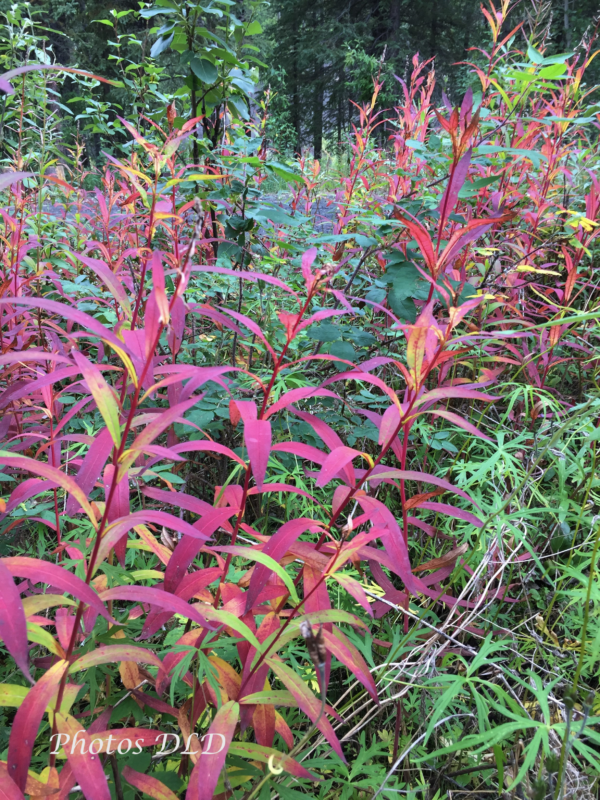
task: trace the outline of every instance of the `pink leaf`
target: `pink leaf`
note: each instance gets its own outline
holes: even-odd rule
[[[109,614],[96,592],[79,578],[69,572],[64,568],[50,562],[23,556],[2,557],[2,562],[8,569],[12,575],[27,578],[33,583],[44,582],[74,596],[93,608],[113,624],[117,624]]]
[[[122,768],[122,776],[128,783],[137,789],[155,800],[178,800],[177,796],[159,780],[155,777],[151,775],[147,775],[136,771],[127,765]]]
[[[12,724],[8,750],[7,762],[9,774],[19,788],[24,792],[33,749],[40,724],[47,707],[56,692],[68,665],[67,661],[61,659],[49,669],[29,691],[17,711]]]
[[[452,517],[458,518],[471,524],[478,528],[484,527],[482,521],[477,517],[471,513],[447,504],[426,501],[420,504],[419,508],[434,511],[437,513],[442,513]]]
[[[84,330],[97,336],[114,346],[118,350],[128,352],[127,348],[117,336],[93,317],[80,311],[73,305],[35,297],[0,297],[0,305],[21,305],[27,307],[40,308],[67,319],[71,319],[81,325]]]
[[[12,185],[20,181],[30,177],[34,177],[34,173],[28,172],[7,172],[0,174],[0,192]],[[3,81],[10,73],[5,73],[2,77]],[[14,94],[14,89],[12,92],[7,92],[10,94]]]
[[[28,661],[29,650],[27,636],[27,625],[24,611],[19,593],[15,585],[11,574],[5,565],[0,560],[0,636],[13,659],[29,681],[33,683],[29,670]]]
[[[243,271],[243,272],[227,268],[201,265],[192,267],[190,271],[204,272],[230,275],[239,279],[248,280],[254,282],[261,280],[276,286],[296,296],[298,295],[293,290],[278,278],[263,273]],[[166,273],[169,274],[175,274],[175,269]]]
[[[14,782],[10,776],[4,763],[0,761],[0,800],[24,800],[24,794]]]
[[[46,478],[52,481],[73,496],[80,504],[87,514],[94,527],[96,527],[96,520],[95,515],[85,494],[72,478],[59,469],[48,464],[23,456],[12,456],[7,454],[6,451],[0,451],[0,464],[20,469],[26,470],[40,477]]]
[[[245,461],[228,447],[219,443],[211,441],[192,441],[190,442],[183,442],[172,447],[173,452],[178,454],[184,452],[212,452],[224,455],[236,461],[245,467]]]
[[[480,401],[485,402],[493,402],[499,399],[498,397],[482,394],[472,389],[466,388],[459,387],[444,387],[432,390],[427,392],[420,397],[414,405],[419,406],[428,403],[444,399],[460,398]]]
[[[100,475],[113,446],[112,437],[109,430],[105,427],[96,435],[83,460],[77,474],[75,481],[86,497],[88,497]],[[69,495],[66,506],[66,513],[69,517],[76,512],[78,507],[76,498]]]
[[[225,759],[237,725],[239,716],[239,706],[237,702],[229,701],[218,710],[205,738],[209,740],[203,746],[203,750],[191,774],[185,800],[211,800],[225,762]]]
[[[69,673],[77,672],[101,664],[114,663],[122,661],[133,661],[137,663],[148,663],[159,668],[162,667],[162,661],[153,653],[147,649],[128,644],[121,645],[103,645],[81,656],[72,663],[69,668]]]
[[[343,573],[336,572],[330,576],[337,581],[363,608],[373,618],[373,612],[371,604],[368,600],[367,596],[360,582],[350,576]]]
[[[309,518],[300,518],[285,522],[263,547],[262,552],[276,561],[280,561],[293,543],[306,531],[316,532],[321,530],[321,524]],[[272,572],[267,566],[257,563],[253,571],[246,597],[246,610],[249,611],[254,605],[256,599],[266,584],[268,577]]]
[[[323,633],[327,649],[330,653],[349,669],[365,687],[377,704],[378,702],[377,689],[373,678],[363,657],[356,647],[336,626],[332,626],[331,632],[324,626]]]
[[[165,286],[165,277],[164,270],[162,266],[162,253],[156,250],[152,255],[150,262],[152,273],[152,282],[160,321],[163,325],[167,325],[169,321],[169,302],[166,295]]]
[[[116,543],[130,530],[135,526],[149,522],[154,523],[185,534],[196,539],[206,540],[209,535],[202,532],[197,525],[193,526],[181,519],[165,512],[148,509],[131,513],[123,518],[115,520],[113,524],[108,528],[102,538],[98,551],[96,563],[98,565],[102,563]]]
[[[117,277],[104,261],[82,255],[70,250],[70,255],[83,263],[96,274],[109,290],[113,296],[128,316],[131,317],[132,312],[129,300],[123,286]]]
[[[342,445],[333,449],[324,462],[316,482],[316,486],[323,487],[342,470],[349,464],[351,464],[354,458],[361,455],[361,452],[349,447]],[[355,484],[353,469],[350,474],[352,486]]]
[[[440,229],[442,230],[448,217],[453,211],[458,199],[459,192],[466,180],[472,155],[472,148],[469,148],[466,153],[461,159],[456,166],[438,207],[441,216],[439,222]]]
[[[244,427],[244,438],[250,461],[255,481],[258,487],[262,487],[265,478],[271,447],[271,424],[266,420],[250,420],[245,422]]]
[[[273,414],[287,407],[291,404],[310,397],[324,396],[339,399],[337,395],[332,391],[316,387],[301,387],[287,392],[282,395],[278,401],[268,408],[265,417],[267,418]]]
[[[453,424],[466,430],[474,436],[491,442],[494,441],[484,434],[475,426],[455,413],[450,411],[433,409],[423,413],[429,413],[435,416],[443,418],[453,423]]]
[[[64,748],[73,773],[85,797],[97,800],[111,800],[108,783],[99,756],[90,753],[90,747],[92,740],[88,733],[73,716],[56,713],[55,718],[58,732],[69,736],[68,742]],[[75,743],[75,736],[80,744]]]
[[[295,698],[300,708],[314,723],[318,719],[321,707],[321,701],[317,699],[297,673],[284,663],[268,658],[268,663],[273,671]],[[323,713],[317,726],[339,757],[345,762],[345,758],[339,741],[331,724]]]
[[[207,623],[196,607],[189,605],[178,596],[155,588],[130,585],[132,586],[118,586],[103,592],[103,599],[112,601],[116,599],[145,604],[155,605],[181,615],[196,622],[202,627],[208,627]]]

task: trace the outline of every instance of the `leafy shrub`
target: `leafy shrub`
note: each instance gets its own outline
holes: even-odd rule
[[[348,172],[332,176],[307,156],[292,165],[273,160],[262,140],[269,114],[251,122],[237,98],[251,93],[239,48],[247,28],[227,11],[225,50],[207,30],[200,54],[184,49],[187,20],[158,5],[141,15],[169,17],[151,50],[155,59],[174,42],[190,63],[188,120],[178,116],[174,98],[139,131],[130,118],[100,132],[132,137],[114,145],[94,191],[85,191],[79,155],[61,177],[41,151],[25,162],[18,145],[3,176],[2,323],[2,484],[0,623],[6,653],[0,699],[10,739],[0,739],[2,789],[9,797],[67,795],[76,787],[88,798],[185,797],[341,797],[441,795],[447,786],[527,788],[540,797],[588,792],[599,771],[593,697],[598,651],[595,570],[599,533],[595,518],[597,417],[595,242],[598,229],[597,143],[589,124],[596,119],[582,80],[592,53],[549,57],[533,46],[519,52],[506,5],[489,19],[493,44],[472,66],[482,88],[467,92],[460,108],[433,108],[433,66],[414,57],[411,79],[388,126],[390,147],[379,147],[379,81],[354,133]],[[269,175],[289,183],[289,205],[279,207],[262,190]],[[21,66],[1,77],[12,121],[20,101],[9,81],[31,70]],[[198,89],[213,98],[198,116]]]

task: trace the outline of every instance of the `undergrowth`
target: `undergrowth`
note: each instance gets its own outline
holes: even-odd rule
[[[457,108],[434,105],[434,64],[414,58],[409,84],[398,81],[396,108],[380,108],[381,78],[375,74],[372,102],[358,108],[348,163],[285,158],[269,149],[269,89],[256,100],[257,73],[246,44],[261,25],[237,19],[226,4],[164,3],[140,11],[155,26],[150,52],[119,31],[117,15],[103,22],[114,29],[115,64],[125,112],[97,100],[98,77],[55,65],[23,9],[13,8],[6,20],[2,118],[1,348],[0,689],[0,793],[3,797],[170,798],[317,798],[594,797],[600,772],[597,687],[600,634],[598,615],[598,280],[598,111],[584,73],[594,54],[595,31],[574,54],[553,55],[504,2],[485,10],[491,41],[466,64],[476,82]],[[53,80],[79,81],[81,98],[58,114]],[[103,146],[101,159],[89,158],[91,136]],[[182,75],[161,65],[171,57]]]

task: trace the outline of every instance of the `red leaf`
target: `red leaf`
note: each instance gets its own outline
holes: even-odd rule
[[[420,397],[414,405],[418,406],[443,399],[461,398],[466,399],[476,400],[484,402],[493,402],[499,399],[498,397],[482,394],[472,389],[457,387],[443,387],[426,392]]]
[[[291,390],[283,394],[276,403],[268,407],[265,417],[266,418],[279,411],[287,407],[291,404],[310,397],[324,396],[339,399],[337,395],[332,391],[316,387],[303,387]]]
[[[181,615],[196,622],[202,627],[208,627],[206,620],[202,617],[198,610],[175,595],[152,587],[132,586],[118,586],[103,592],[103,599],[110,600],[116,599],[145,604],[155,605]]]
[[[70,791],[76,784],[76,780],[72,772],[71,765],[67,762],[63,767],[60,773],[59,780],[59,784],[60,790],[58,795],[54,795],[53,800],[68,800]],[[109,722],[112,711],[112,707],[107,707],[100,715],[90,726],[88,730],[88,734],[96,733],[104,730]]]
[[[327,650],[350,670],[363,685],[377,703],[379,703],[375,682],[363,657],[356,647],[352,643],[341,631],[333,625],[331,633],[324,626],[323,633]]]
[[[418,221],[413,218],[408,218],[396,210],[392,215],[405,225],[413,238],[417,243],[427,266],[433,276],[436,272],[436,259],[433,244],[430,236],[427,230]]]
[[[168,788],[154,776],[141,773],[134,770],[130,767],[125,765],[122,770],[122,776],[128,783],[137,789],[153,798],[153,800],[178,800],[177,796]]]
[[[131,308],[129,299],[120,281],[113,271],[109,268],[105,262],[94,258],[88,257],[70,250],[70,255],[80,261],[93,271],[109,290],[113,296],[118,302],[129,317],[131,317]]]
[[[321,524],[309,518],[300,518],[284,523],[265,545],[262,550],[264,554],[268,555],[276,561],[280,561],[299,536],[306,531],[316,532],[321,530]],[[272,572],[267,566],[257,563],[254,568],[246,596],[246,610],[249,611],[253,607],[257,597],[266,584],[268,577]]]
[[[477,505],[468,494],[444,479],[427,473],[423,473],[413,470],[402,470],[391,468],[389,470],[378,472],[373,476],[378,480],[389,478],[396,478],[402,480],[409,480],[430,483],[462,497],[475,505]]]
[[[57,713],[55,716],[58,733],[69,735],[69,739],[64,747],[65,752],[73,773],[85,797],[95,800],[111,800],[107,779],[99,756],[89,753],[92,740],[88,733],[73,716]]]
[[[23,456],[11,456],[6,454],[6,451],[0,451],[0,464],[20,469],[26,470],[38,476],[46,478],[65,489],[69,494],[73,495],[87,514],[94,527],[96,527],[96,520],[95,515],[85,494],[72,478],[59,469],[48,464]]]
[[[20,305],[35,308],[40,308],[67,319],[71,319],[81,325],[84,330],[98,336],[115,347],[115,349],[129,353],[128,349],[116,335],[93,317],[78,310],[75,305],[33,297],[0,297],[0,305]]]
[[[12,575],[30,579],[33,583],[44,582],[73,595],[94,609],[113,624],[118,624],[110,615],[96,592],[80,579],[62,567],[43,560],[20,556],[6,557],[1,559]]]
[[[211,441],[191,441],[189,442],[183,442],[172,447],[172,451],[178,454],[184,452],[212,452],[224,455],[236,461],[245,467],[245,462],[241,457],[236,454],[229,448],[219,443]]]
[[[453,172],[439,205],[438,209],[441,215],[439,222],[440,229],[443,229],[446,221],[454,209],[458,199],[459,192],[466,180],[472,155],[472,148],[469,148],[465,155],[461,158]]]
[[[0,561],[0,636],[13,659],[29,681],[34,683],[29,671],[28,660],[29,651],[27,636],[27,626],[25,614],[21,601],[20,595],[10,573],[5,564]]]
[[[361,455],[361,452],[349,447],[343,445],[332,450],[325,460],[317,479],[316,485],[320,487],[324,486],[349,464],[351,464],[354,458]],[[350,471],[351,485],[355,483],[353,470]]]
[[[300,708],[314,723],[318,718],[321,707],[321,703],[297,674],[288,665],[270,658],[267,660],[272,670],[281,680],[297,701]],[[317,725],[333,749],[345,763],[346,760],[339,741],[331,724],[323,713]]]
[[[94,439],[85,456],[78,471],[75,481],[86,497],[89,495],[100,475],[113,446],[112,437],[109,430],[105,427],[98,433],[94,435]],[[70,516],[77,512],[77,500],[74,496],[69,495],[66,506],[66,514]]]
[[[240,412],[239,411],[234,400],[230,398],[229,405],[229,416],[231,424],[235,428],[238,424],[241,418]]]
[[[260,704],[255,708],[252,719],[257,744],[270,748],[272,747],[275,733],[275,709],[273,705],[265,704]]]
[[[239,706],[237,702],[229,701],[218,710],[206,736],[208,741],[191,774],[185,800],[211,800],[225,761],[226,756],[236,728],[239,716]]]
[[[98,551],[96,566],[100,565],[107,556],[114,545],[134,526],[151,522],[185,534],[195,539],[206,540],[209,535],[202,532],[197,525],[193,526],[181,519],[169,513],[148,509],[131,513],[124,518],[116,520],[106,531],[102,538]]]
[[[248,453],[255,481],[258,487],[262,487],[267,469],[271,446],[271,424],[266,420],[257,420],[245,420],[244,429],[244,439]]]
[[[30,177],[34,177],[34,173],[28,172],[5,172],[0,175],[0,192],[12,185],[22,180]],[[9,73],[5,73],[4,75],[0,76],[4,82]],[[14,90],[8,93],[10,94],[14,93]]]
[[[265,282],[279,287],[295,296],[298,296],[292,289],[279,279],[263,273],[243,271],[243,272],[227,268],[201,265],[203,266],[195,266],[191,268],[191,272],[197,271],[229,275],[233,276],[239,279],[248,280],[254,282],[261,280]],[[166,272],[168,274],[175,274],[175,270]]]
[[[37,734],[41,721],[48,705],[55,694],[68,665],[67,661],[60,660],[50,668],[28,692],[16,713],[12,726],[9,744],[7,762],[9,774],[21,791],[25,790],[28,771]]]
[[[483,527],[483,523],[479,518],[468,512],[450,505],[442,503],[430,502],[423,502],[420,506],[420,508],[430,510],[463,520],[479,528]]]
[[[0,800],[24,800],[24,796],[22,792],[9,775],[7,768],[3,762],[0,762]]]
[[[120,645],[103,645],[85,654],[73,662],[69,668],[69,673],[77,672],[100,664],[113,663],[124,661],[133,661],[137,663],[147,663],[158,667],[162,667],[162,661],[153,653],[147,649],[128,644]]]
[[[457,426],[466,430],[474,436],[491,442],[493,441],[491,438],[484,434],[475,426],[455,413],[450,411],[433,409],[425,412],[448,420]]]

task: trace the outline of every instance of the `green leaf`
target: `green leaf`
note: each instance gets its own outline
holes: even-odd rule
[[[286,180],[292,180],[303,184],[303,178],[299,175],[291,170],[291,169],[276,162],[271,162],[265,165],[268,171],[274,172],[276,174],[280,177]]]
[[[153,45],[150,52],[150,56],[153,58],[156,58],[169,48],[174,38],[174,32],[166,39],[160,36],[157,40]]]
[[[250,560],[258,562],[274,572],[281,578],[287,588],[294,603],[298,605],[300,601],[298,597],[294,583],[290,575],[284,567],[267,554],[244,546],[233,545],[222,548],[225,552]]]
[[[544,56],[538,51],[530,45],[529,45],[527,50],[527,54],[530,61],[534,63],[539,65],[544,63]]]
[[[307,330],[307,335],[312,339],[316,341],[327,342],[335,342],[341,338],[341,332],[339,326],[329,323],[325,323],[321,324],[313,325]]]
[[[218,78],[218,71],[216,66],[210,61],[204,58],[200,58],[194,57],[189,64],[192,71],[203,83],[214,84]]]
[[[245,33],[250,36],[253,35],[258,35],[262,33],[263,29],[260,23],[256,20],[252,22],[246,29]]]

